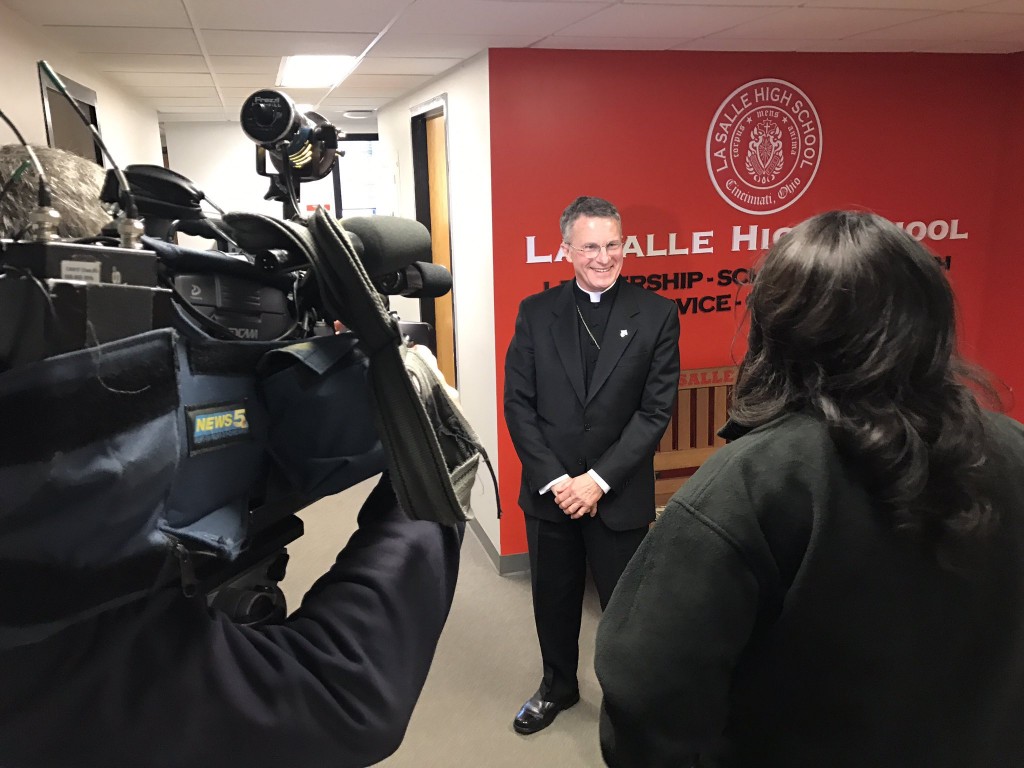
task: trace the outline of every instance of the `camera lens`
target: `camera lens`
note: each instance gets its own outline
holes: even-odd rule
[[[268,128],[272,126],[277,115],[274,109],[266,104],[262,103],[258,103],[254,105],[254,118],[256,123],[262,128]]]

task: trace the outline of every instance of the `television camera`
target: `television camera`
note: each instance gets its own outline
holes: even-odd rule
[[[53,510],[32,523],[39,538],[50,536],[73,515],[89,516],[76,522],[79,566],[106,568],[145,561],[157,550],[174,552],[186,592],[202,592],[241,622],[259,622],[283,616],[283,597],[277,587],[288,559],[283,547],[303,533],[295,512],[313,501],[380,472],[388,465],[372,420],[367,357],[351,334],[335,332],[337,317],[325,306],[321,272],[309,257],[316,246],[298,214],[298,185],[329,173],[337,158],[337,132],[321,115],[300,112],[285,94],[263,89],[246,101],[240,116],[244,132],[257,144],[257,171],[272,178],[271,193],[285,205],[283,219],[244,212],[205,214],[206,195],[186,177],[159,166],[135,165],[109,171],[100,197],[118,217],[100,232],[76,240],[56,237],[60,201],[50,199],[43,167],[22,139],[40,182],[39,206],[30,213],[24,232],[0,243],[0,410],[11,435],[41,409],[52,408],[74,424],[36,430],[31,451],[11,443],[0,451],[0,475],[25,461],[50,464],[46,495]],[[430,262],[430,235],[420,223],[392,216],[344,218],[339,223],[385,307],[388,296],[437,297],[451,289],[451,274]],[[146,496],[112,523],[98,515],[95,504],[123,503],[119,494],[107,489],[92,503],[80,504],[80,477],[99,469],[116,444],[126,475],[133,460],[151,470],[137,490]],[[65,612],[93,613],[152,587],[143,579],[115,594],[70,598]],[[212,238],[217,250],[188,249],[176,242],[179,232]],[[281,426],[301,412],[312,437]],[[319,439],[313,468],[283,465],[297,457],[300,464]],[[7,504],[30,503],[33,487],[9,495]],[[398,323],[406,335],[422,336],[422,324]],[[79,478],[60,476],[62,466],[82,460],[67,471]],[[267,402],[271,388],[278,387],[276,406]],[[267,155],[277,173],[266,173]]]

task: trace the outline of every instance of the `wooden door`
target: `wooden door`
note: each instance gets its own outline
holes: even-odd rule
[[[433,263],[441,265],[452,271],[448,199],[448,172],[445,114],[439,114],[426,119],[427,159],[432,257]],[[458,387],[454,334],[453,290],[447,294],[434,300],[434,320],[439,368],[449,383],[454,387]]]

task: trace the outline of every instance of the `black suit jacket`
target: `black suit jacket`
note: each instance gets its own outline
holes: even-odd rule
[[[506,423],[523,468],[519,502],[525,514],[554,521],[568,520],[549,493],[542,496],[537,491],[564,473],[575,477],[593,468],[611,488],[598,503],[598,514],[611,529],[624,530],[645,526],[654,519],[653,453],[669,422],[678,386],[679,366],[679,322],[675,303],[620,279],[617,296],[610,315],[589,390],[585,386],[573,284],[569,282],[526,298],[520,305],[514,336],[506,355],[504,405]]]

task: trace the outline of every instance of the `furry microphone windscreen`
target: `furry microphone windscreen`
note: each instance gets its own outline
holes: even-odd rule
[[[106,173],[98,164],[66,150],[32,146],[47,175],[52,195],[52,205],[62,215],[57,234],[64,240],[98,235],[104,225],[111,221],[111,217],[104,209],[98,198]],[[0,202],[0,238],[14,238],[26,227],[30,213],[38,204],[38,176],[31,162],[21,173],[19,178],[9,187]],[[21,144],[0,145],[0,188],[7,184],[30,157]]]

